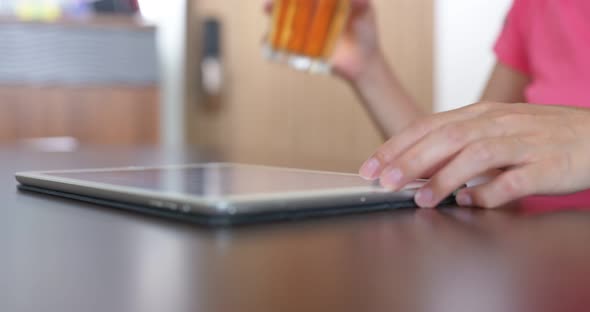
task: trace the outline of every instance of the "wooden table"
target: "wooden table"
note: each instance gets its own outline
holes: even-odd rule
[[[195,151],[166,152],[150,148],[122,149],[85,149],[72,153],[42,153],[4,146],[0,151],[0,290],[0,311],[98,311],[148,312],[153,311],[357,311],[590,311],[590,214],[579,211],[525,216],[517,211],[483,211],[452,208],[441,210],[410,210],[291,223],[270,224],[229,229],[210,229],[77,202],[17,192],[12,173],[23,170],[196,162],[214,158]]]

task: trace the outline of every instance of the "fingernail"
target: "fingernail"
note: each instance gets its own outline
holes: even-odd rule
[[[402,181],[403,177],[403,173],[400,169],[394,168],[395,169],[390,169],[385,172],[382,177],[381,180],[382,185],[386,187],[395,189],[395,188],[399,187],[399,185]]]
[[[473,201],[472,197],[468,194],[463,192],[464,193],[459,193],[456,198],[457,203],[461,206],[464,206],[469,207],[473,205]]]
[[[432,190],[428,188],[425,188],[418,191],[415,197],[416,204],[421,207],[424,208],[433,208],[434,204],[433,206],[434,195]]]
[[[359,172],[361,177],[367,180],[375,180],[378,176],[378,172],[381,165],[379,161],[374,158],[370,159],[364,163]]]

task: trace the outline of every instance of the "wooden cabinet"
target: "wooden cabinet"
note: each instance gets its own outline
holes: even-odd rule
[[[287,68],[270,63],[263,59],[261,52],[261,41],[269,23],[263,13],[261,0],[194,0],[192,18],[196,19],[206,16],[216,16],[222,21],[224,30],[224,59],[227,77],[224,93],[216,109],[207,109],[208,101],[201,96],[192,100],[187,110],[188,131],[191,142],[212,145],[224,150],[231,150],[231,155],[242,155],[236,160],[300,167],[353,171],[383,140],[349,87],[344,83],[330,76],[316,76],[295,72]],[[405,85],[424,107],[431,108],[433,95],[433,0],[375,0],[380,23],[380,30],[387,55]]]
[[[159,117],[158,92],[157,87],[132,87],[110,86],[94,87],[50,86],[38,87],[26,85],[0,85],[0,143],[12,142],[26,139],[68,136],[74,138],[82,143],[95,144],[158,144]]]
[[[81,143],[96,144],[157,144],[159,140],[159,111],[158,66],[155,42],[155,28],[141,25],[128,17],[97,17],[86,21],[59,21],[51,24],[8,20],[0,20],[0,89],[0,143],[15,142],[34,138],[71,137]]]

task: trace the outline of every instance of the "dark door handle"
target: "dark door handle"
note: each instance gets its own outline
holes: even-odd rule
[[[225,82],[223,61],[222,58],[222,47],[221,43],[222,39],[222,28],[221,23],[218,18],[209,17],[205,19],[203,26],[203,33],[202,44],[203,50],[202,55],[202,59],[200,63],[202,89],[206,96],[219,96],[221,93]]]

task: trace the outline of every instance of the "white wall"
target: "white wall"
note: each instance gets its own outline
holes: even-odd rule
[[[179,147],[186,143],[184,115],[186,88],[185,82],[186,70],[186,52],[187,12],[188,0],[139,0],[138,3],[143,17],[146,22],[157,26],[157,48],[159,56],[160,78],[160,142],[162,146]]]
[[[435,0],[435,62],[436,66],[435,81],[435,104],[436,110],[441,111],[452,109],[473,103],[478,100],[495,60],[492,50],[493,44],[500,31],[512,0]]]

